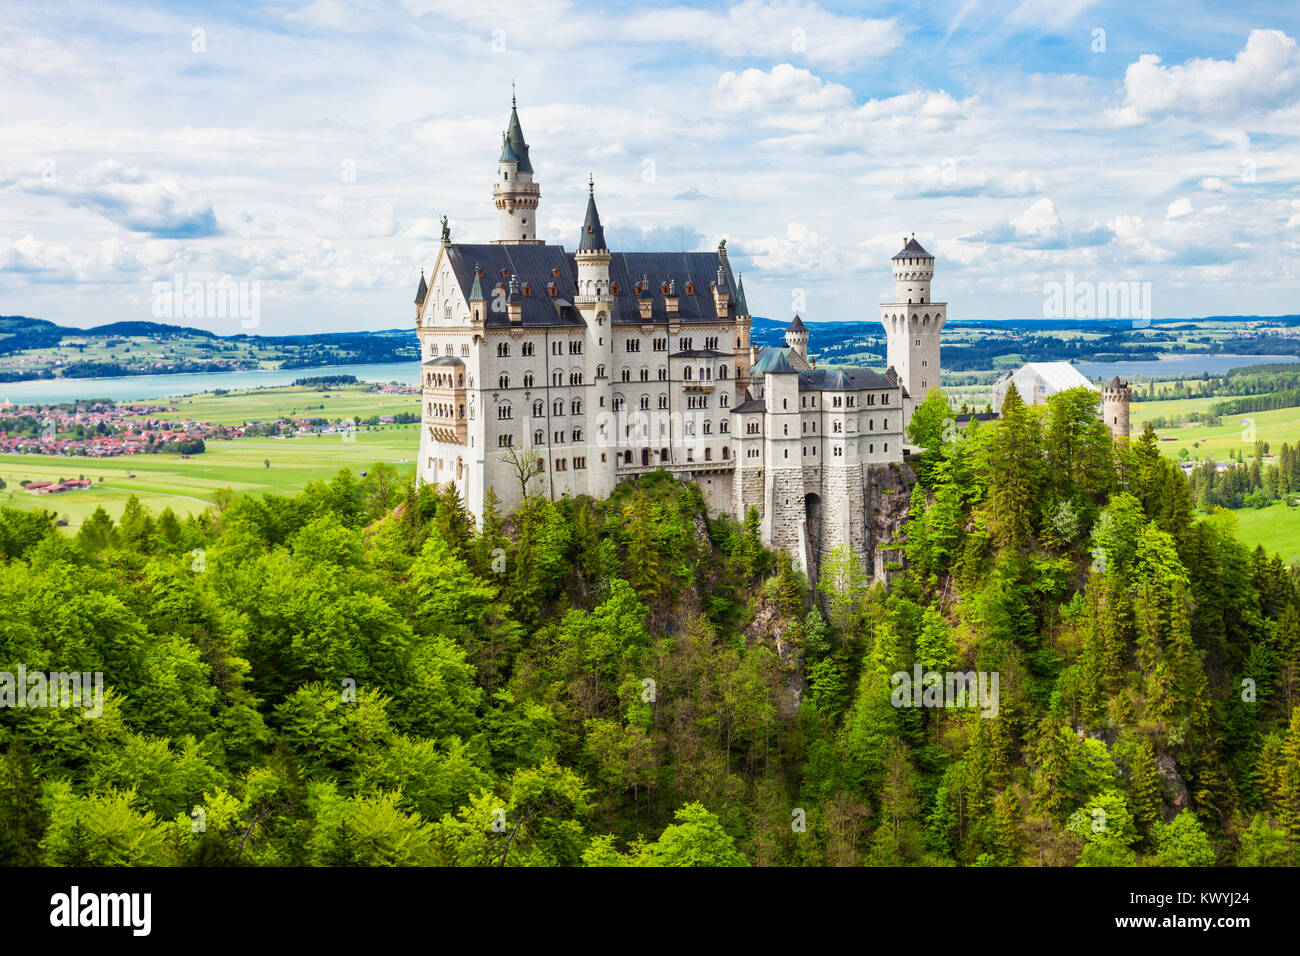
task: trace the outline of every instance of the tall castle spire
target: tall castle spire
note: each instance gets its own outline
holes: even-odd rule
[[[512,86],[512,106],[507,128],[502,135],[502,145],[496,180],[493,189],[494,202],[498,211],[498,235],[495,244],[544,244],[537,237],[536,211],[540,200],[540,188],[533,180],[533,168],[529,155],[529,147],[523,135],[517,109],[517,99]]]

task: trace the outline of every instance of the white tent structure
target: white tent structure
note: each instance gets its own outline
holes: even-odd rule
[[[1044,404],[1050,396],[1076,387],[1085,387],[1100,394],[1100,389],[1086,378],[1069,362],[1028,363],[1015,372],[1008,372],[993,385],[993,408],[1000,413],[1009,386],[1014,383],[1022,400],[1029,405]]]

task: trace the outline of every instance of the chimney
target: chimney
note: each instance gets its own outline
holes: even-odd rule
[[[653,301],[651,289],[648,279],[648,276],[643,274],[643,278],[636,288],[637,302],[641,321],[647,321],[651,319]]]
[[[522,324],[522,316],[523,298],[521,294],[517,276],[512,275],[510,279],[508,304],[509,320],[512,324]]]
[[[720,264],[718,268],[716,281],[713,287],[713,292],[716,315],[720,318],[726,317],[728,310],[730,297],[726,282],[724,270]]]

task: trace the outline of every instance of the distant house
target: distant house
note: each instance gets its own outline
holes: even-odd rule
[[[1070,362],[1050,362],[1046,363],[1028,363],[1015,372],[1008,372],[993,385],[993,408],[1000,413],[1008,388],[1014,384],[1022,400],[1029,405],[1046,404],[1048,397],[1073,388],[1084,387],[1100,394],[1100,389],[1086,378]]]

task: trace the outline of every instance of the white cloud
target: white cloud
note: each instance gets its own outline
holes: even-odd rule
[[[786,63],[775,66],[769,73],[752,67],[739,73],[728,71],[720,76],[713,90],[714,108],[731,113],[744,113],[759,117],[765,123],[772,113],[792,113],[817,114],[830,110],[852,107],[854,101],[852,93],[847,87],[823,81],[808,70]]]
[[[1300,62],[1296,40],[1279,30],[1256,29],[1251,32],[1245,46],[1232,61],[1196,58],[1179,65],[1163,67],[1160,55],[1144,54],[1126,70],[1124,85],[1127,100],[1121,114],[1128,122],[1135,123],[1164,116],[1181,116],[1196,119],[1235,117],[1242,114],[1260,114],[1287,107],[1300,99]]]
[[[1193,207],[1189,198],[1185,197],[1181,197],[1168,205],[1166,215],[1170,219],[1175,219],[1190,215],[1193,211]]]
[[[182,238],[219,235],[220,231],[211,204],[185,189],[175,177],[148,174],[137,167],[127,167],[115,160],[105,160],[67,180],[58,176],[13,178],[6,185],[16,186],[28,194],[57,196],[72,206],[91,209],[126,229],[159,237]]]

